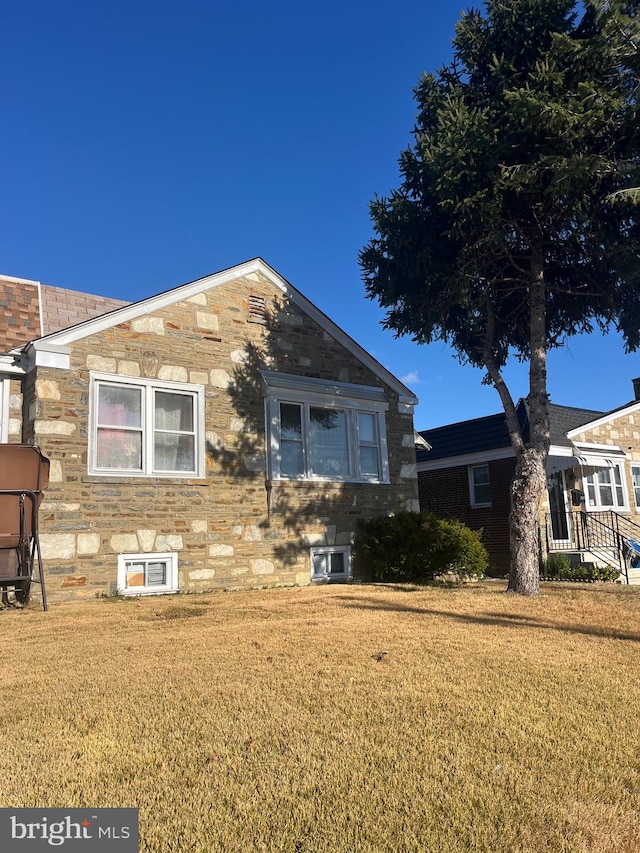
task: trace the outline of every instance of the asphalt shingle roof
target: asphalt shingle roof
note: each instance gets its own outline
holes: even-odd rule
[[[447,425],[423,431],[419,433],[432,447],[432,451],[420,450],[417,454],[418,461],[430,461],[443,458],[470,454],[510,447],[510,441],[504,412],[498,414]],[[552,445],[572,446],[565,434],[570,430],[596,419],[606,413],[600,411],[550,404],[550,419],[551,441]],[[518,416],[526,441],[528,437],[528,422],[526,406],[522,399],[517,406]]]

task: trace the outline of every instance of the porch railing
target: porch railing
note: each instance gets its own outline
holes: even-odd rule
[[[543,539],[547,553],[553,551],[589,552],[601,561],[614,568],[618,569],[628,582],[628,564],[629,540],[640,540],[640,525],[615,511],[588,512],[582,511],[572,512],[566,523],[571,522],[568,528],[568,538],[561,540],[554,539],[553,530],[561,529],[560,520],[565,524],[564,519],[554,518],[554,514],[546,513]]]

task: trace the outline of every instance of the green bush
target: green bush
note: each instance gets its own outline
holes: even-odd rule
[[[423,583],[447,572],[456,572],[460,578],[481,577],[488,565],[488,556],[480,538],[480,532],[473,531],[457,520],[440,518],[430,513],[416,513],[404,512],[393,516],[374,518],[361,522],[355,543],[355,558],[361,570],[369,574],[377,581]]]
[[[608,566],[598,566],[592,563],[581,563],[576,566],[572,566],[567,555],[562,553],[550,553],[543,567],[543,578],[550,580],[565,580],[589,582],[596,581],[615,581],[620,575],[619,570]]]
[[[571,570],[571,564],[567,555],[563,553],[552,553],[548,555],[546,562],[543,567],[543,573],[546,578],[553,579],[558,579],[566,577]]]

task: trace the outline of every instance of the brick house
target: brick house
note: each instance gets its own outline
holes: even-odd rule
[[[629,567],[629,540],[640,540],[640,381],[634,380],[635,400],[609,413],[550,404],[551,445],[547,465],[547,491],[540,508],[542,558],[555,551],[566,552],[573,561],[599,562],[622,568],[624,580],[640,584],[640,570]],[[515,466],[515,455],[510,443],[504,414],[498,414],[420,432],[432,449],[417,451],[420,508],[459,519],[473,529],[482,529],[483,541],[490,555],[492,575],[504,575],[509,568],[509,534],[510,484]],[[516,408],[525,439],[528,432],[527,405],[521,400]]]
[[[48,595],[52,600],[116,592],[138,594],[274,584],[305,584],[313,580],[346,579],[352,575],[351,546],[358,518],[418,507],[413,420],[414,394],[260,258],[134,303],[92,297],[19,279],[0,278],[0,316],[4,354],[0,356],[1,441],[38,444],[51,460],[50,484],[40,511],[40,532]]]

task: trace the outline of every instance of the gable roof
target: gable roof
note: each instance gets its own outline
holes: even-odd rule
[[[493,415],[452,424],[420,432],[420,434],[432,447],[432,451],[420,450],[417,455],[418,462],[430,462],[435,460],[500,450],[511,451],[511,446],[504,412]],[[550,422],[551,444],[555,446],[570,447],[571,443],[567,436],[569,431],[604,414],[597,411],[563,406],[550,403]],[[528,415],[525,401],[521,399],[516,408],[524,439],[528,440]]]
[[[571,439],[577,434],[584,431],[593,429],[615,420],[621,416],[625,416],[640,411],[640,401],[635,399],[606,413],[600,412],[593,412],[591,417],[588,420],[576,425],[569,430],[569,435]]]
[[[604,413],[601,411],[578,408],[560,406],[551,404],[550,411],[551,445],[568,446],[573,446],[568,436],[572,431],[596,418],[600,418]]]
[[[148,314],[239,278],[259,274],[269,281],[329,334],[371,370],[379,379],[390,387],[398,396],[400,404],[411,407],[418,403],[418,397],[316,306],[261,258],[251,260],[133,303],[124,303],[101,315],[85,319],[67,328],[53,332],[30,342],[28,349],[31,353],[56,356],[63,356],[70,344],[89,336]]]

